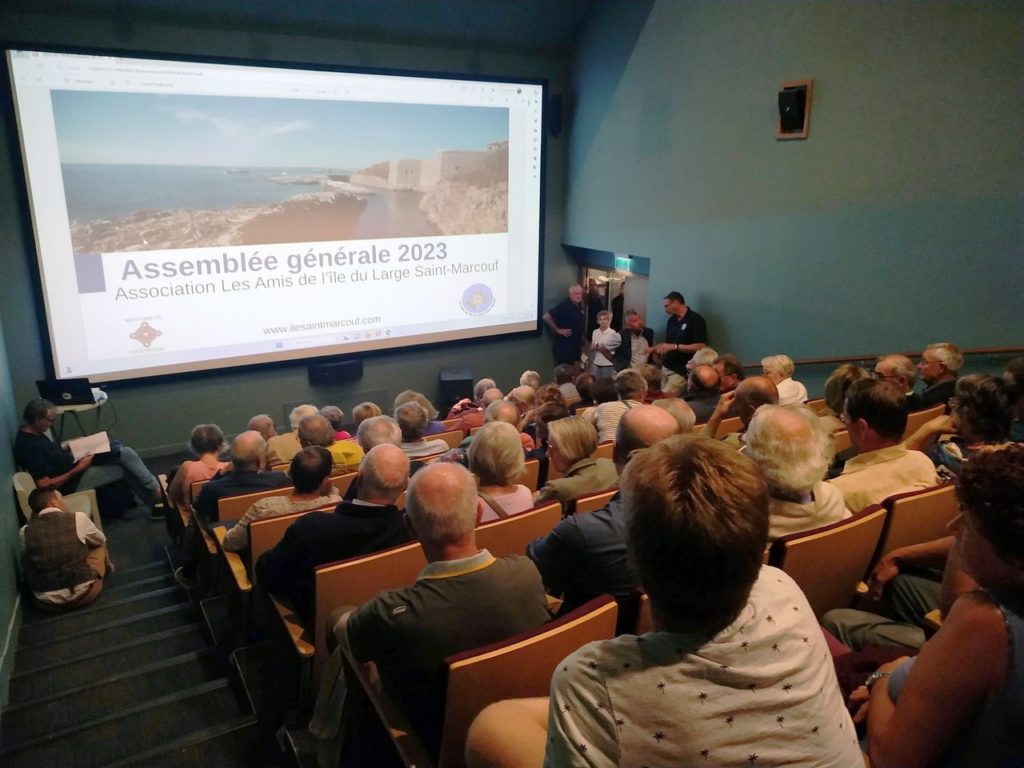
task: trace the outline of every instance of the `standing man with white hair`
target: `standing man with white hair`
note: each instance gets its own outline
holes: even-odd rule
[[[963,357],[958,347],[951,343],[943,342],[928,345],[923,352],[917,368],[925,387],[921,393],[921,408],[928,408],[938,404],[946,404],[954,395],[957,378],[963,362]]]
[[[410,720],[429,751],[436,756],[439,748],[444,706],[437,693],[443,690],[444,659],[452,654],[500,641],[538,626],[548,620],[547,604],[539,572],[530,560],[522,555],[497,558],[476,546],[475,528],[482,510],[475,479],[465,468],[453,463],[435,463],[424,468],[410,481],[406,511],[408,523],[421,545],[428,564],[411,587],[386,591],[338,620],[333,629],[337,641],[347,643],[358,662],[375,662],[384,688]]]
[[[769,495],[769,543],[782,536],[823,526],[848,518],[851,514],[844,501],[843,495],[835,486],[823,481],[834,454],[833,442],[817,415],[805,405],[780,406],[768,404],[762,406],[754,413],[746,432],[746,453],[758,466],[768,485]]]

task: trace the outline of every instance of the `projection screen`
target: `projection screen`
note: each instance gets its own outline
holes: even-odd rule
[[[335,355],[537,330],[541,255],[544,84],[346,72],[26,50],[6,51],[26,179],[54,376],[85,377],[98,382]]]

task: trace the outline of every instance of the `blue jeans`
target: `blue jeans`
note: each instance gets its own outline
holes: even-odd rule
[[[118,458],[108,464],[90,466],[81,476],[76,490],[89,490],[110,484],[122,479],[126,481],[133,492],[148,508],[153,509],[159,498],[159,487],[158,482],[135,451],[130,447],[122,446]]]

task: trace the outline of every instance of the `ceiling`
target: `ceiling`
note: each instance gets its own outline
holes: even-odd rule
[[[597,0],[37,0],[4,0],[5,11],[25,14],[103,19],[130,25],[134,22],[178,24],[201,28],[292,34],[307,36],[358,38],[402,44],[440,45],[475,48],[486,47],[520,51],[565,51],[571,48]]]

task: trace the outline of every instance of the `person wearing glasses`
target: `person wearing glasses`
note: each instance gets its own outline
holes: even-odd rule
[[[909,412],[920,410],[923,406],[921,396],[913,391],[917,376],[917,370],[913,362],[907,356],[896,354],[888,354],[879,358],[874,367],[872,374],[876,379],[891,382],[900,388],[907,397]]]
[[[982,448],[1004,445],[1009,439],[1012,411],[1006,384],[1000,379],[988,375],[974,374],[956,380],[955,395],[948,400],[949,414],[936,417],[922,425],[906,442],[908,449],[921,451],[930,457],[943,476],[955,476],[970,456]]]
[[[942,342],[928,345],[923,352],[917,367],[921,379],[925,386],[921,393],[921,408],[928,408],[941,403],[945,403],[955,394],[955,385],[964,359],[957,346],[951,343]]]

